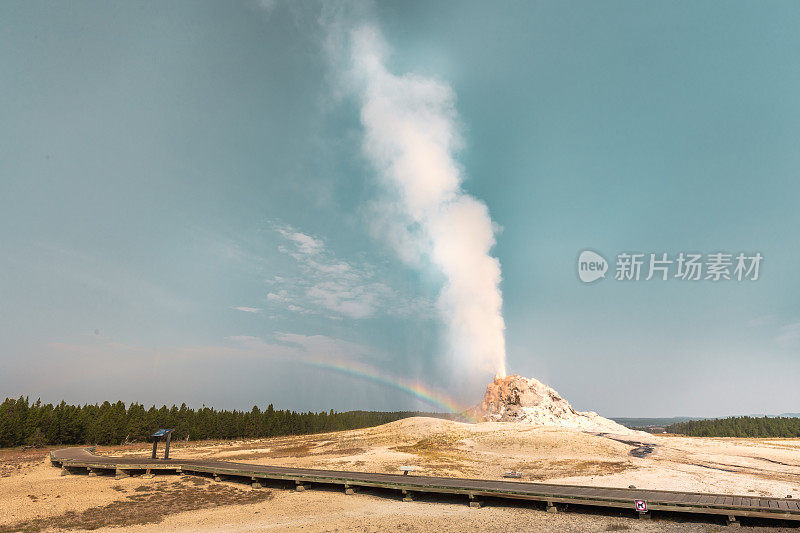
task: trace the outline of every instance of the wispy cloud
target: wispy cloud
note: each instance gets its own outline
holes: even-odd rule
[[[781,327],[778,334],[773,339],[774,342],[780,346],[787,347],[796,345],[800,340],[800,322],[796,322],[787,324]]]
[[[233,307],[233,309],[236,310],[248,313],[259,313],[263,310],[261,308],[251,307],[241,306]]]
[[[278,249],[295,260],[300,276],[275,276],[271,281],[273,288],[267,295],[268,302],[300,314],[326,314],[334,318],[365,319],[381,314],[406,316],[423,314],[432,310],[432,304],[427,299],[406,297],[385,283],[376,279],[375,267],[367,263],[340,260],[326,247],[323,239],[297,231],[289,225],[276,226],[277,233],[285,240]]]
[[[323,247],[322,241],[303,233],[294,230],[289,227],[280,227],[276,230],[288,240],[294,243],[302,254],[311,255],[321,251]]]
[[[768,325],[776,321],[776,315],[772,314],[767,315],[759,316],[752,319],[747,322],[748,327],[756,328]]]

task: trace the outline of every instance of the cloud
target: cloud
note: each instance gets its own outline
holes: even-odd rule
[[[300,276],[275,276],[270,282],[275,288],[267,294],[267,302],[299,314],[324,314],[332,318],[367,319],[381,314],[400,316],[423,316],[431,311],[432,305],[427,299],[420,297],[413,298],[402,295],[385,283],[378,281],[375,267],[367,263],[340,260],[326,247],[323,240],[296,230],[290,226],[279,225],[274,229],[285,239],[278,249],[295,260]]]
[[[237,344],[246,347],[250,348],[255,347],[264,346],[264,341],[260,337],[241,335],[236,336],[232,336],[226,337],[226,340],[232,341]]]
[[[241,335],[225,337],[228,341],[232,343],[236,349],[241,349],[251,355],[276,357],[291,360],[312,358],[316,360],[322,359],[331,360],[371,361],[387,359],[386,355],[369,346],[324,335],[309,335],[287,332],[276,332],[273,336],[275,342],[269,342],[261,337]]]
[[[387,358],[385,354],[365,345],[323,335],[305,335],[292,333],[280,332],[275,334],[275,338],[278,342],[298,347],[308,355],[322,355],[339,360],[366,360],[373,361]]]
[[[774,322],[777,316],[773,314],[768,314],[770,315],[765,315],[753,318],[747,322],[747,326],[755,328],[765,326],[769,324]]]
[[[248,313],[259,313],[263,310],[261,308],[249,307],[241,306],[233,307],[233,309],[236,310]]]
[[[287,239],[293,242],[301,253],[307,255],[312,255],[322,250],[323,246],[322,241],[303,233],[295,231],[288,227],[279,227],[277,231]]]
[[[394,296],[394,292],[386,285],[379,283],[373,283],[365,285],[360,285],[342,280],[336,281],[324,281],[312,286],[307,289],[306,294],[311,300],[327,309],[355,319],[373,316],[384,303]]]
[[[378,275],[375,266],[363,261],[348,261],[340,259],[326,246],[324,239],[297,229],[279,221],[272,220],[267,223],[268,230],[281,237],[276,249],[294,260],[296,269],[293,273],[279,272],[266,281],[269,286],[264,307],[273,312],[281,309],[300,315],[316,315],[337,320],[346,319],[366,319],[381,315],[409,316],[431,314],[433,306],[426,298],[408,297],[377,280]],[[218,232],[207,231],[196,227],[191,230],[193,236],[206,252],[222,261],[236,263],[259,274],[274,266],[277,262],[268,260],[266,254],[254,252],[265,244],[245,236],[229,237]],[[261,313],[264,309],[254,306],[233,306],[232,309],[253,314]]]
[[[800,322],[787,324],[781,327],[779,333],[772,339],[775,343],[783,347],[790,347],[796,345],[800,339]]]

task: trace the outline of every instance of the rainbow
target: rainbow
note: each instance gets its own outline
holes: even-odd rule
[[[433,407],[454,413],[461,413],[465,410],[460,404],[448,396],[418,382],[405,379],[381,372],[371,367],[351,361],[326,360],[315,358],[301,358],[294,361],[315,367],[339,373],[348,376],[373,382],[405,393]],[[477,421],[464,412],[464,417],[473,422]]]

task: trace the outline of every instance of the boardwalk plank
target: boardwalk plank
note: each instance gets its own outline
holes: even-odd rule
[[[712,506],[730,510],[733,515],[738,510],[748,513],[783,513],[800,522],[800,501],[794,500],[735,495],[564,485],[498,480],[488,480],[393,474],[339,471],[259,465],[212,460],[155,460],[143,457],[100,457],[80,448],[69,448],[51,452],[51,458],[55,464],[69,466],[71,462],[78,468],[90,467],[112,469],[121,465],[166,471],[181,469],[188,472],[207,473],[219,472],[234,476],[249,477],[256,475],[260,478],[314,480],[337,484],[375,485],[390,488],[433,493],[467,493],[471,491],[491,493],[499,497],[520,497],[546,501],[548,497],[576,503],[591,500],[620,509],[632,509],[634,500],[643,499],[662,508],[703,514],[703,508]]]

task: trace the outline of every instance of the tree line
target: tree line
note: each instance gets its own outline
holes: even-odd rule
[[[0,406],[0,447],[58,445],[115,444],[146,441],[155,430],[161,428],[174,429],[173,439],[203,440],[210,439],[256,438],[317,433],[371,427],[413,416],[453,417],[443,413],[354,411],[302,412],[275,409],[271,403],[264,411],[255,406],[250,411],[218,410],[204,406],[196,410],[185,405],[159,408],[133,403],[127,406],[123,402],[79,405],[70,405],[63,401],[58,404],[44,404],[39,400],[31,404],[26,396],[17,399],[7,398]]]
[[[676,423],[665,427],[666,432],[701,437],[740,437],[763,438],[785,438],[800,437],[800,418],[788,417],[761,417],[741,416],[717,419],[697,420]]]

